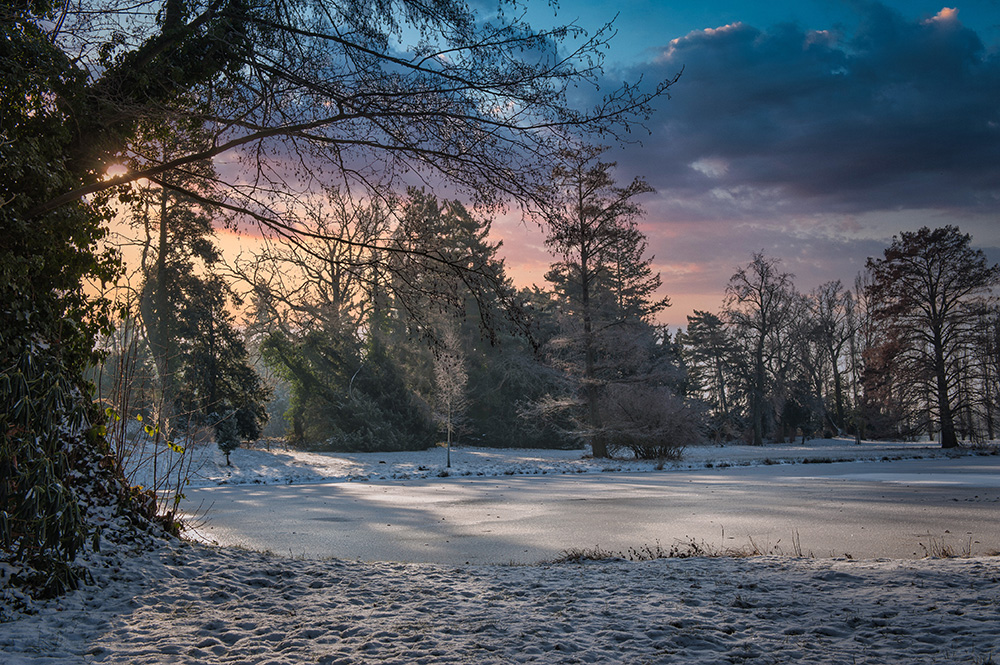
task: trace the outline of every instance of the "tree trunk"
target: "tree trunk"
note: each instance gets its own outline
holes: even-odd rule
[[[836,357],[834,357],[832,369],[834,381],[834,391],[836,415],[836,426],[842,431],[845,426],[845,413],[844,402],[843,379],[839,367],[837,366]]]
[[[167,192],[161,188],[157,257],[153,282],[155,290],[152,296],[156,311],[152,321],[145,320],[147,333],[160,381],[160,411],[158,420],[160,427],[168,438],[173,414],[173,399],[170,336],[167,313],[169,308],[168,277],[166,263],[168,248],[168,213]]]
[[[752,402],[753,436],[752,446],[763,446],[764,392],[764,372],[763,349],[759,348],[756,354],[755,361],[755,375]]]
[[[585,280],[582,297],[582,302],[584,329],[585,362],[584,373],[584,385],[587,404],[589,425],[591,432],[591,442],[593,457],[598,458],[605,458],[609,456],[606,441],[601,431],[601,422],[598,399],[598,390],[595,367],[596,363],[591,314],[589,299],[589,285]]]
[[[941,433],[941,447],[947,449],[959,447],[954,424],[954,417],[951,407],[948,391],[948,385],[943,346],[937,340],[938,334],[935,330],[935,342],[934,346],[936,383],[936,398],[938,405]]]

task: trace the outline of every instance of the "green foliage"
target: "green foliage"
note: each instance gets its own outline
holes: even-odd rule
[[[228,308],[236,300],[228,284],[216,273],[221,253],[213,241],[213,211],[172,187],[182,190],[191,187],[194,174],[210,177],[215,173],[210,161],[203,160],[189,166],[184,173],[163,178],[170,186],[151,186],[134,190],[130,201],[133,207],[132,224],[142,228],[146,240],[142,251],[144,276],[140,297],[141,317],[151,356],[155,362],[164,424],[182,426],[215,425],[215,414],[226,405],[236,411],[233,419],[240,437],[258,438],[267,419],[266,404],[270,393],[253,368],[242,336],[236,329]],[[159,151],[169,155],[204,145],[203,132],[193,123],[152,128],[143,136]]]
[[[364,345],[347,332],[317,331],[308,334],[298,342],[278,333],[272,335],[261,345],[265,360],[290,383],[292,390],[291,405],[287,414],[293,440],[325,449],[362,451],[424,449],[433,444],[435,431],[428,408],[407,388],[402,371],[381,340],[375,336]]]
[[[214,426],[216,443],[220,450],[226,457],[226,465],[230,466],[230,456],[231,452],[238,448],[241,442],[236,415],[236,411],[231,410],[223,410],[220,415],[216,415],[216,421]]]
[[[87,536],[76,495],[71,488],[70,473],[72,466],[74,435],[63,424],[64,420],[75,421],[78,429],[86,423],[85,404],[74,396],[75,388],[57,358],[47,357],[43,349],[26,349],[14,360],[14,366],[6,366],[0,384],[0,402],[8,407],[0,417],[0,507],[3,549],[30,569],[41,571],[50,579],[31,580],[45,596],[75,587],[77,576],[70,565]],[[0,342],[8,342],[0,333]]]
[[[109,325],[108,303],[87,298],[80,287],[84,280],[111,280],[118,269],[114,255],[97,251],[97,243],[103,236],[101,208],[80,201],[39,217],[29,218],[27,211],[56,193],[72,188],[74,181],[64,162],[68,137],[61,109],[52,101],[56,95],[77,94],[85,79],[23,12],[42,9],[42,2],[29,7],[5,8],[0,26],[0,59],[3,94],[0,98],[0,298],[0,536],[4,554],[24,570],[21,581],[46,596],[75,587],[81,573],[71,563],[88,536],[75,486],[77,461],[104,443],[91,429],[92,416],[82,370],[94,359],[95,334]]]
[[[226,308],[225,287],[220,279],[187,275],[186,279],[194,283],[185,302],[179,304],[177,320],[183,327],[175,341],[178,352],[174,400],[176,412],[182,415],[180,420],[189,426],[211,420],[209,413],[220,412],[224,405],[233,409],[232,421],[238,435],[245,439],[259,438],[267,416],[266,407],[270,392],[250,363],[248,351]]]

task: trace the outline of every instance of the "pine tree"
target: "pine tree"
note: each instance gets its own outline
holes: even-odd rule
[[[652,257],[645,257],[646,240],[635,224],[642,210],[633,199],[652,190],[643,180],[636,179],[626,187],[618,187],[613,178],[614,163],[600,162],[602,150],[592,148],[564,153],[564,162],[555,169],[554,205],[546,212],[547,244],[559,258],[546,275],[559,297],[568,326],[575,329],[563,354],[564,360],[578,351],[582,358],[567,361],[581,382],[586,411],[585,421],[594,456],[607,457],[609,453],[600,408],[602,385],[627,364],[644,357],[643,344],[647,346],[651,331],[646,330],[653,315],[670,304],[666,298],[655,299],[654,293],[660,286],[660,278],[651,271]],[[639,352],[627,359],[623,353],[631,346]],[[614,341],[608,336],[613,328]]]
[[[141,289],[141,311],[146,337],[158,371],[160,428],[169,438],[174,423],[189,426],[208,422],[225,405],[234,410],[238,434],[246,438],[258,437],[265,421],[269,392],[252,367],[247,349],[227,309],[235,296],[216,270],[221,255],[213,240],[213,211],[185,192],[192,187],[192,179],[185,174],[168,177],[139,191],[133,202],[133,226],[142,231],[142,266],[145,277]],[[168,156],[177,150],[191,149],[189,144],[203,140],[198,127],[177,126],[172,133],[160,127],[155,133],[150,146]],[[191,168],[203,176],[214,171],[211,163],[201,162]]]
[[[705,397],[712,406],[715,437],[723,438],[732,434],[733,419],[732,388],[731,381],[732,377],[735,349],[726,327],[718,316],[709,312],[694,310],[693,314],[687,317],[688,325],[686,331],[680,334],[680,341],[687,366],[688,378],[695,392]]]

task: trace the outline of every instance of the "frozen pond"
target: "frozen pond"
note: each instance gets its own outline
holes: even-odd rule
[[[1000,458],[993,456],[821,464],[794,464],[635,473],[606,473],[571,475],[426,478],[411,480],[197,488],[188,490],[187,508],[212,507],[198,529],[201,538],[214,542],[307,557],[458,564],[471,563],[530,563],[557,557],[564,549],[597,547],[615,552],[658,543],[665,548],[692,540],[717,549],[750,547],[766,553],[863,558],[911,558],[939,552],[942,546],[979,555],[1000,551]]]

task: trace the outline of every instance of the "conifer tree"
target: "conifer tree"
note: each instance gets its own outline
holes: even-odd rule
[[[160,184],[151,183],[138,193],[134,201],[133,225],[142,232],[142,267],[145,274],[141,290],[142,322],[157,370],[159,387],[158,405],[160,428],[169,439],[173,425],[215,424],[221,411],[233,410],[236,433],[246,439],[258,437],[267,416],[265,408],[269,393],[250,363],[249,354],[228,310],[235,295],[217,272],[220,253],[213,240],[213,211],[184,192],[195,185],[186,177],[165,177]],[[158,128],[152,148],[167,154],[190,148],[187,144],[201,140],[199,128],[178,126],[170,133]],[[191,166],[198,171],[211,174],[213,165],[203,162]]]
[[[596,457],[608,457],[600,406],[602,384],[607,378],[607,372],[619,372],[625,359],[608,360],[613,346],[618,353],[630,346],[623,341],[638,342],[648,333],[635,324],[648,325],[653,315],[670,304],[667,298],[656,298],[654,292],[660,287],[660,277],[651,270],[652,257],[645,257],[646,240],[635,224],[642,210],[634,199],[653,190],[638,178],[625,187],[618,187],[613,178],[614,163],[600,162],[601,149],[589,148],[563,154],[564,162],[554,170],[556,205],[546,211],[547,244],[559,258],[546,275],[558,294],[571,327],[577,327],[567,351],[578,350],[582,359],[568,363],[580,379],[586,411],[585,419],[593,452]],[[609,343],[608,334],[613,327],[616,332],[617,343]],[[630,335],[624,332],[629,325],[634,326]]]

